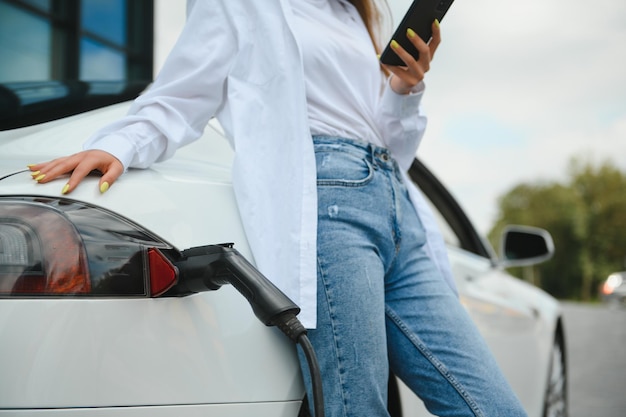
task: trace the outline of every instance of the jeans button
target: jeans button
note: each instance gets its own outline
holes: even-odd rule
[[[390,159],[388,154],[384,153],[381,155],[381,159],[386,162],[390,161],[388,160]]]

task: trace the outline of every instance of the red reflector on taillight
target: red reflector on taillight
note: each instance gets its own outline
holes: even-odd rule
[[[157,297],[161,295],[171,288],[177,282],[178,276],[178,269],[156,248],[148,248],[149,273],[151,297]]]

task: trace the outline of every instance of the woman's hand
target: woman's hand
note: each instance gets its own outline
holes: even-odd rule
[[[419,57],[417,61],[403,48],[393,39],[391,45],[395,53],[405,62],[406,66],[399,66],[383,65],[387,70],[392,73],[390,84],[391,88],[398,94],[408,94],[411,90],[414,87],[424,79],[425,74],[430,68],[430,64],[437,48],[441,42],[441,38],[439,22],[435,20],[432,25],[432,38],[428,44],[423,41],[415,32],[410,29],[407,32],[407,36],[419,52]]]
[[[94,170],[98,170],[103,174],[99,183],[99,189],[102,193],[106,192],[119,176],[123,173],[124,169],[122,163],[112,155],[107,152],[100,150],[87,150],[68,156],[59,158],[51,161],[28,166],[35,181],[39,183],[46,183],[66,174],[71,174],[69,180],[62,190],[62,194],[66,194],[75,189],[78,185],[88,174]]]

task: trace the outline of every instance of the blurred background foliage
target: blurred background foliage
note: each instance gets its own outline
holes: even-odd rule
[[[544,228],[550,232],[554,240],[555,254],[552,259],[542,264],[523,268],[511,268],[509,272],[542,288],[557,298],[589,301],[597,298],[599,286],[611,272],[626,270],[626,174],[609,161],[594,165],[583,158],[574,158],[570,162],[566,180],[562,183],[554,182],[523,183],[513,187],[498,199],[498,217],[488,236],[495,248],[499,247],[499,237],[506,224],[519,224]]]

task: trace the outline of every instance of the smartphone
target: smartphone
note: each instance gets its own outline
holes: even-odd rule
[[[392,40],[396,40],[399,44],[417,60],[419,57],[419,53],[407,36],[407,29],[410,28],[428,44],[432,36],[432,24],[436,18],[440,23],[454,0],[414,0],[393,35]],[[404,62],[393,50],[390,45],[391,39],[380,56],[380,62],[388,65],[405,66]]]

